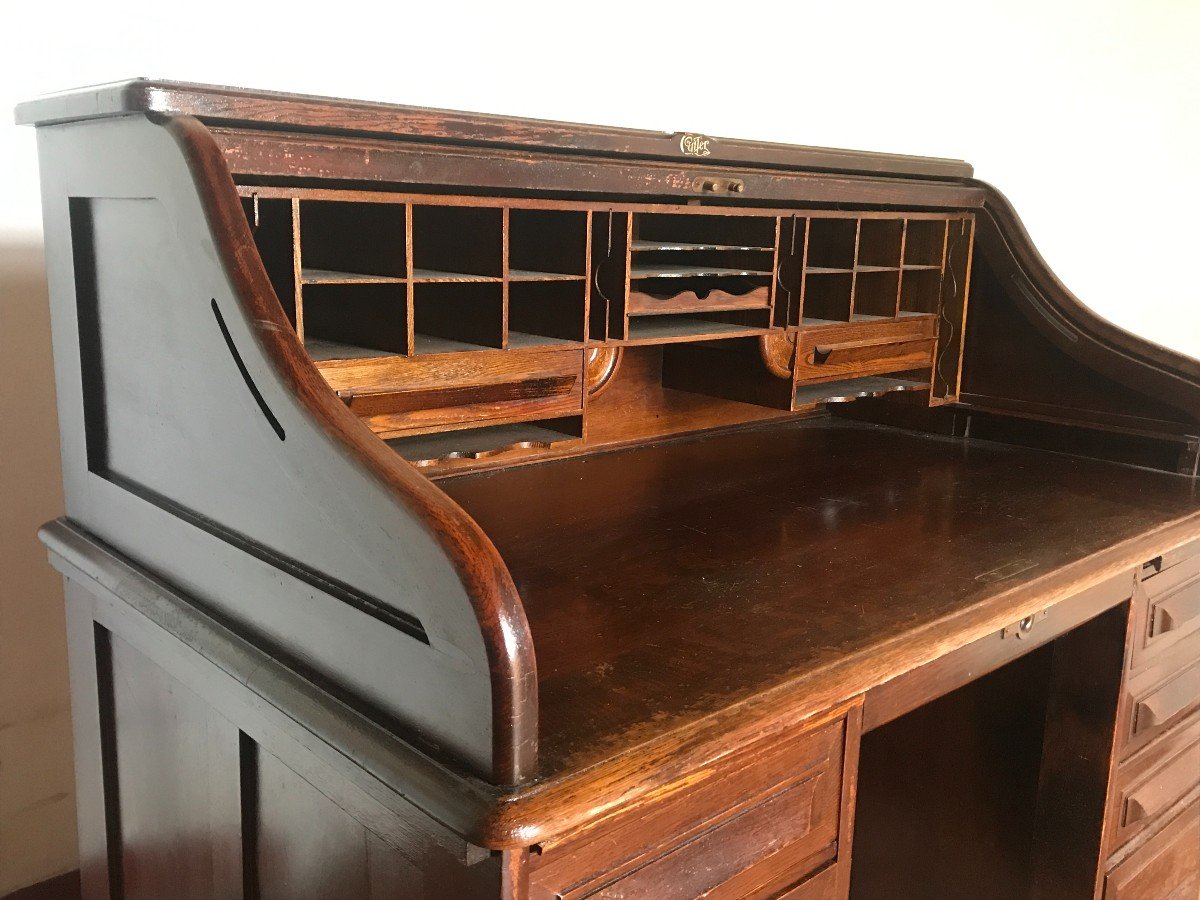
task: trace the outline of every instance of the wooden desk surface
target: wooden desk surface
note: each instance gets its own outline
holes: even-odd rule
[[[888,640],[983,604],[1073,562],[1196,513],[1200,505],[1191,480],[1145,470],[1014,447],[924,436],[888,428],[829,420],[814,420],[442,481],[442,487],[474,516],[500,549],[524,600],[537,653],[541,712],[540,751],[544,776],[576,770],[780,684],[808,678],[823,667],[867,658]]]

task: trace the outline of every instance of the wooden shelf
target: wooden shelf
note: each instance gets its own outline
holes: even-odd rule
[[[510,269],[508,275],[509,281],[527,282],[544,281],[581,281],[586,279],[586,275],[536,271],[519,269]]]
[[[932,264],[905,264],[900,268],[904,271],[938,271],[942,268],[940,265]]]
[[[628,340],[620,343],[643,343],[666,342],[701,338],[712,339],[753,335],[766,333],[767,328],[670,315],[632,316],[629,321]]]
[[[772,272],[762,270],[740,269],[699,266],[631,266],[630,271],[630,278],[635,279],[675,277],[736,277],[769,276]]]
[[[794,406],[798,407],[819,403],[846,402],[860,398],[879,396],[893,392],[926,390],[930,388],[929,382],[885,376],[867,376],[815,384],[802,384],[797,387],[794,397]]]
[[[340,359],[364,359],[401,356],[402,354],[333,341],[314,338],[307,338],[304,343],[305,348],[309,355],[315,362],[319,362]]]
[[[500,348],[418,333],[414,337],[414,355],[432,355],[449,353],[497,350]]]
[[[846,274],[852,274],[854,269],[850,268],[813,266],[807,266],[804,271],[806,275]]]
[[[304,268],[301,272],[301,283],[306,285],[327,284],[379,284],[402,283],[406,280],[401,276],[392,276],[361,273],[343,272],[324,269]]]
[[[467,273],[450,272],[427,269],[412,269],[412,281],[420,283],[495,283],[503,280],[497,276],[489,276]]]
[[[901,270],[899,266],[860,265],[855,265],[855,271],[860,273],[881,272],[896,272]]]
[[[773,252],[774,247],[746,246],[723,244],[638,240],[634,240],[631,245],[633,252],[666,251],[676,251],[680,252],[697,251],[732,251]]]
[[[462,460],[475,460],[511,452],[545,450],[581,440],[576,436],[531,422],[529,423],[504,424],[402,437],[386,440],[387,445],[413,464],[422,467]]]
[[[578,348],[583,346],[585,342],[561,338],[510,330],[508,334],[508,349],[513,350],[545,348]]]

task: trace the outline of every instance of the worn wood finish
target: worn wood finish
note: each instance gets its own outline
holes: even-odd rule
[[[1104,900],[1173,900],[1194,897],[1200,890],[1200,868],[1196,861],[1196,848],[1200,841],[1200,798],[1197,798],[1150,841],[1107,876],[1103,896]]]
[[[67,582],[84,896],[680,897],[1163,896],[1194,890],[1200,571],[1200,366],[1101,323],[1054,279],[1003,198],[959,163],[140,81],[44,99],[17,111],[39,129],[68,516],[41,533]]]
[[[533,150],[570,149],[605,155],[677,157],[684,154],[679,141],[683,135],[622,128],[592,126],[425,108],[158,80],[138,79],[50,96],[19,105],[17,122],[42,125],[133,112],[194,116],[205,121],[301,127],[312,130],[384,133],[395,136],[510,146],[521,145]],[[816,169],[949,178],[969,177],[973,169],[964,161],[789,145],[721,138],[711,139],[706,156],[714,162],[767,164]]]
[[[875,654],[903,629],[945,627],[940,620],[990,597],[1014,593],[1063,567],[1144,532],[1150,522],[1195,516],[1194,500],[1185,482],[1165,476],[1023,451],[922,439],[877,429],[816,423],[752,431],[447,482],[444,488],[488,531],[506,559],[521,592],[539,653],[543,772],[593,761],[617,745],[652,736],[793,677]],[[931,560],[920,542],[893,539],[900,533],[955,535],[949,549]],[[739,547],[770,535],[770,559],[747,558]],[[508,502],[535,488],[547,498],[537,510]],[[1050,496],[1026,474],[1035,468],[1063,492]],[[855,485],[843,499],[828,493],[835,484]],[[590,696],[622,696],[622,703],[598,705]],[[856,597],[854,607],[828,603],[837,596]],[[661,559],[675,560],[669,578],[658,568]],[[1137,479],[1123,491],[1110,490],[1127,479]],[[880,580],[881,559],[887,559],[888,578]],[[936,594],[927,590],[929,579],[942,586]],[[567,573],[587,573],[584,583]]]

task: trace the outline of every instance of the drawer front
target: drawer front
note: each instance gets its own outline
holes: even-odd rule
[[[672,781],[638,804],[556,842],[542,845],[530,860],[531,898],[627,897],[691,898],[728,884],[745,893],[769,880],[779,893],[836,857],[848,721],[840,718],[806,733],[792,733],[742,750]],[[664,885],[675,885],[674,893],[663,893]]]
[[[859,325],[833,326],[801,331],[797,343],[797,381],[810,382],[915,370],[927,371],[931,368],[936,336],[934,320],[930,317],[907,322],[899,322],[889,327],[874,323],[869,329]]]
[[[1159,658],[1193,634],[1200,632],[1200,556],[1193,556],[1142,581],[1135,590],[1135,600],[1137,605],[1136,634],[1133,650],[1132,669],[1137,670]]]
[[[1123,755],[1128,755],[1145,746],[1157,736],[1180,722],[1200,704],[1200,661],[1181,669],[1174,665],[1148,669],[1144,674],[1156,677],[1151,685],[1148,678],[1134,678],[1130,680],[1122,706],[1122,734],[1124,742]],[[1176,648],[1190,660],[1200,659],[1194,651],[1200,649],[1200,641],[1195,636]]]
[[[1104,900],[1193,900],[1200,895],[1200,801],[1196,801],[1149,840],[1135,853],[1110,872],[1106,878]]]
[[[1110,807],[1108,827],[1110,852],[1118,849],[1140,834],[1156,826],[1160,817],[1200,785],[1200,713],[1195,713],[1178,728],[1174,729],[1121,766],[1116,775],[1114,789],[1115,802]]]
[[[371,429],[385,439],[454,425],[564,417],[582,412],[584,351],[507,351],[482,351],[439,356],[394,357],[366,360],[341,360],[318,366],[326,381]]]
[[[668,898],[733,898],[766,897],[778,894],[836,857],[837,813],[818,802],[822,776],[818,775],[783,791],[664,856],[585,896],[599,900],[664,900]]]

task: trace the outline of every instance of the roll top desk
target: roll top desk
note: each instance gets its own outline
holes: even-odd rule
[[[595,127],[156,81],[132,81],[30,101],[16,115],[38,129],[67,512],[41,535],[66,580],[83,885],[87,897],[1102,897],[1195,897],[1200,880],[1200,363],[1123,333],[1084,308],[1044,264],[1007,201],[962,162]]]

